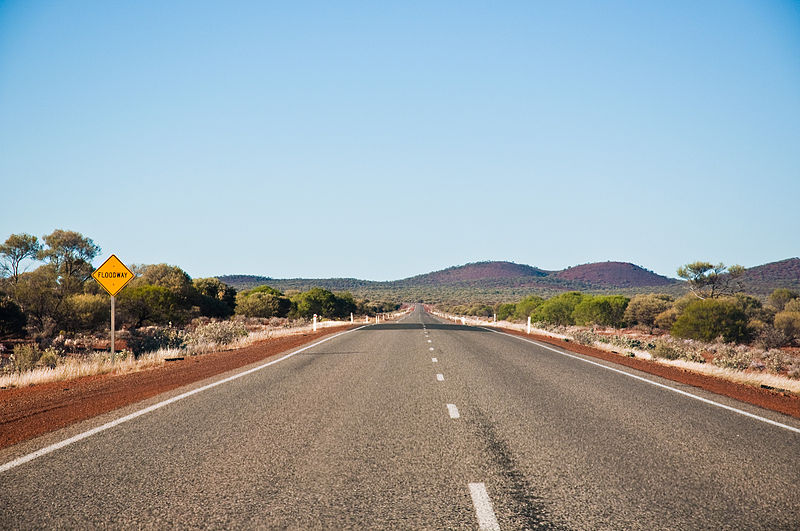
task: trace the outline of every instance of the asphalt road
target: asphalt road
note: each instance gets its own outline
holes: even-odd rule
[[[800,525],[800,433],[706,403],[651,384],[608,369],[609,363],[592,364],[516,338],[483,329],[446,324],[418,309],[400,322],[369,326],[339,336],[269,366],[176,401],[0,473],[0,528],[54,528],[479,529],[797,529]],[[0,464],[177,394],[186,389],[3,451]],[[799,429],[798,420],[647,376],[648,381],[659,382]]]

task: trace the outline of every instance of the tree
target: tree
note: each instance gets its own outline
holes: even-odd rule
[[[777,288],[769,295],[768,300],[769,304],[778,312],[783,311],[787,303],[792,300],[797,299],[800,295],[795,291],[785,288]]]
[[[700,299],[692,302],[681,312],[671,329],[671,334],[677,337],[712,341],[721,336],[725,342],[733,342],[740,341],[746,338],[748,332],[747,325],[747,318],[743,310],[733,301],[722,299]]]
[[[236,306],[236,290],[218,279],[213,278],[206,278],[194,279],[192,282],[194,288],[197,292],[199,297],[198,305],[202,315],[210,317],[226,317],[233,314]]]
[[[46,264],[31,272],[21,274],[14,290],[15,301],[19,305],[29,318],[29,324],[45,335],[49,335],[53,332],[61,318],[61,310],[64,298],[58,295],[58,273],[54,264]]]
[[[715,265],[708,262],[697,261],[678,268],[677,275],[688,282],[691,291],[700,299],[714,298],[726,295],[731,295],[742,289],[740,279],[745,271],[744,267],[738,265],[726,266],[722,263]]]
[[[293,313],[299,317],[310,318],[315,314],[321,317],[331,318],[336,317],[343,317],[337,313],[337,296],[331,292],[322,288],[315,287],[292,298],[292,302],[294,305]]]
[[[93,241],[77,232],[57,229],[52,233],[43,237],[46,246],[41,249],[38,254],[39,259],[47,261],[54,266],[58,274],[58,282],[63,295],[74,293],[80,290],[80,286],[91,274],[93,270],[91,262],[102,251]]]
[[[26,233],[22,233],[11,235],[0,248],[0,271],[9,274],[15,285],[18,282],[21,262],[26,259],[35,259],[41,249],[41,245],[37,237]]]
[[[262,318],[277,317],[286,317],[291,309],[292,305],[291,301],[286,297],[263,291],[255,291],[239,293],[236,298],[236,313],[248,317],[258,317]]]
[[[624,316],[624,320],[630,325],[640,324],[651,328],[655,326],[656,317],[663,312],[671,308],[673,303],[673,299],[670,295],[660,294],[639,294],[632,297],[626,309]]]
[[[123,290],[117,295],[120,318],[120,322],[135,328],[146,325],[182,324],[188,320],[190,316],[189,312],[177,295],[166,287],[149,284],[130,286]]]
[[[24,335],[26,322],[26,318],[20,307],[16,303],[9,299],[0,299],[0,337],[4,337],[8,336],[17,337]]]

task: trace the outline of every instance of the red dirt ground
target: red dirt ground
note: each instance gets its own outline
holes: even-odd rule
[[[102,375],[25,387],[0,390],[0,450],[18,443],[185,385],[241,367],[296,348],[331,334],[352,328],[352,326],[321,330],[313,333],[271,339],[240,349],[187,357],[183,360],[168,362],[160,366],[138,372],[119,375]]]
[[[566,342],[560,339],[534,334],[529,335],[515,330],[501,329],[506,332],[515,335],[554,345],[573,352],[586,355],[629,367],[673,381],[701,388],[722,395],[795,417],[800,419],[800,396],[786,392],[782,392],[736,383],[678,368],[664,365],[649,361],[618,355],[573,342]]]

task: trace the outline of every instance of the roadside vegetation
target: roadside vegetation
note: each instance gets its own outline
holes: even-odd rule
[[[504,321],[521,329],[526,327],[528,317],[537,331],[625,355],[632,355],[688,367],[703,372],[727,377],[800,392],[800,293],[786,288],[775,289],[765,300],[743,293],[737,280],[743,268],[696,262],[679,268],[678,274],[687,280],[691,292],[676,298],[669,294],[648,293],[628,297],[620,295],[592,295],[574,291],[559,294],[546,299],[533,296],[511,303],[436,306],[450,316],[473,316],[488,321]],[[752,378],[753,375],[773,375],[779,379]],[[749,374],[731,377],[732,372]]]
[[[336,320],[360,319],[397,310],[400,304],[356,299],[349,293],[336,293],[320,288],[283,293],[266,285],[240,292],[215,278],[192,278],[178,266],[164,264],[132,265],[135,278],[116,296],[116,335],[120,350],[113,368],[109,360],[110,296],[91,278],[92,262],[102,251],[91,239],[73,231],[56,230],[40,239],[30,234],[13,234],[0,247],[0,387],[97,373],[130,370],[162,362],[165,357],[191,355],[214,350],[237,347],[268,337],[307,330],[315,313],[323,327]],[[34,371],[40,376],[22,377]]]

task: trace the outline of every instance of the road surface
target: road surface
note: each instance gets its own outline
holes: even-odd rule
[[[715,395],[594,360],[485,329],[444,323],[418,308],[399,322],[368,326],[338,335],[296,354],[238,377],[240,370],[0,452],[0,527],[5,528],[55,528],[491,529],[797,529],[800,524],[800,421]],[[29,454],[54,443],[43,456]]]

